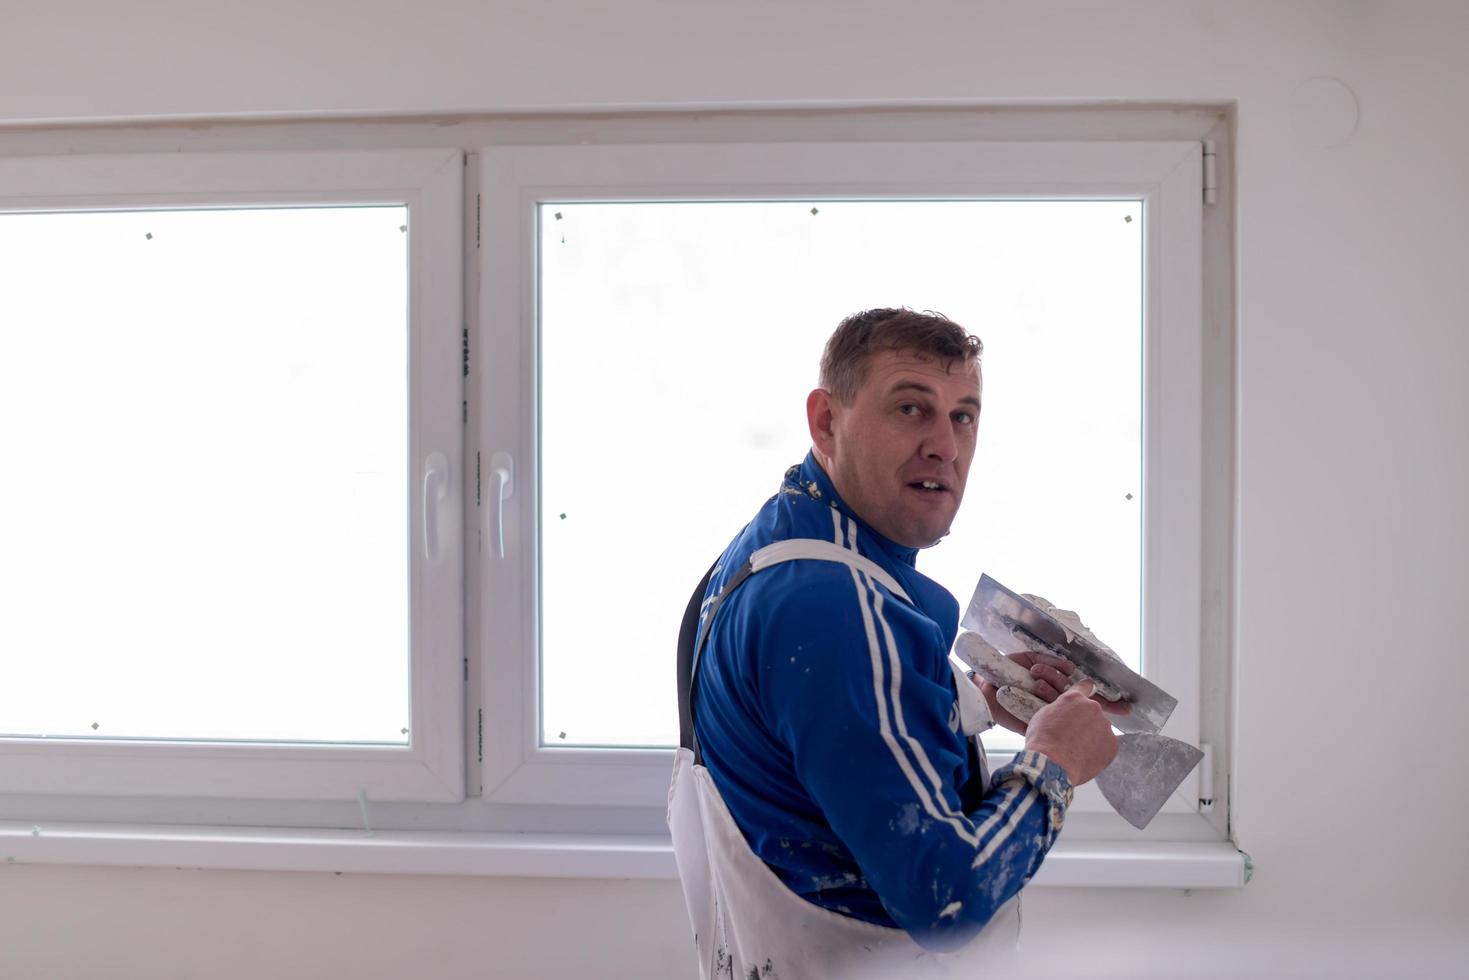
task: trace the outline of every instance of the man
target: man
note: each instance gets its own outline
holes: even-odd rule
[[[1116,739],[1085,684],[1061,694],[1071,668],[1064,660],[1017,657],[1035,675],[1047,704],[1026,727],[950,667],[948,655],[957,630],[958,603],[914,568],[916,553],[944,537],[960,505],[975,449],[982,394],[979,341],[943,316],[880,308],[844,320],[825,347],[819,386],[806,399],[812,451],[730,545],[691,604],[681,642],[680,686],[685,734],[669,802],[675,849],[706,977],[889,975],[939,967],[946,952],[972,954],[985,939],[1013,945],[1019,923],[1014,897],[1035,872],[1059,832],[1074,787],[1094,777],[1115,755]],[[987,780],[981,754],[968,738],[993,718],[1026,735],[1026,750]]]

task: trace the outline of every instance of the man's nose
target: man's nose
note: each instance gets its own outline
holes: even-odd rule
[[[933,420],[925,433],[921,448],[923,458],[944,462],[950,462],[957,458],[958,442],[950,420],[945,416]]]

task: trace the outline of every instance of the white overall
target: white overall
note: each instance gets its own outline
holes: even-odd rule
[[[1019,896],[1002,906],[975,939],[956,953],[938,954],[925,951],[902,930],[873,924],[819,907],[789,890],[776,874],[753,852],[725,805],[706,767],[695,764],[692,749],[678,749],[669,797],[668,819],[681,882],[693,927],[703,980],[793,980],[949,976],[1004,976],[1013,963],[1020,925]],[[840,561],[866,572],[903,600],[911,602],[890,574],[860,554],[832,543],[811,539],[794,539],[764,548],[751,557],[752,571],[797,558]],[[988,725],[988,712],[975,687],[961,673],[959,686],[961,718],[966,735]]]

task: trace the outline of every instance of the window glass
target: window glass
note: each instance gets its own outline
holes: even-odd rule
[[[843,316],[869,307],[902,305],[944,312],[984,340],[984,408],[964,505],[949,537],[919,555],[918,567],[966,603],[982,572],[1079,612],[1096,633],[1135,666],[1139,663],[1141,482],[1142,208],[1134,201],[971,201],[899,201],[547,204],[541,206],[540,283],[542,741],[547,745],[668,746],[678,741],[672,660],[678,624],[689,593],[704,571],[809,448],[804,409],[824,342]],[[992,748],[1020,743],[992,735]]]
[[[0,516],[0,734],[30,736],[405,744],[408,740],[407,386],[407,210],[400,206],[364,206],[0,214]]]

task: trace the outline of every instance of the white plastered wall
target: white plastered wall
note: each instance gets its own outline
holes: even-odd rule
[[[1236,102],[1238,117],[1237,551],[1235,561],[1235,834],[1256,862],[1255,881],[1238,893],[1034,890],[1027,905],[1027,949],[1043,975],[1368,977],[1465,970],[1469,876],[1463,748],[1469,742],[1460,665],[1468,630],[1469,385],[1469,167],[1469,6],[1453,3],[1057,3],[1034,7],[985,2],[567,0],[510,2],[345,0],[115,4],[94,0],[10,1],[0,8],[0,123],[269,115],[667,107],[1124,101]],[[9,977],[687,977],[691,948],[675,883],[89,869],[0,865],[0,974]],[[1361,119],[1346,133],[1330,85],[1302,84],[1325,75],[1354,92]]]

